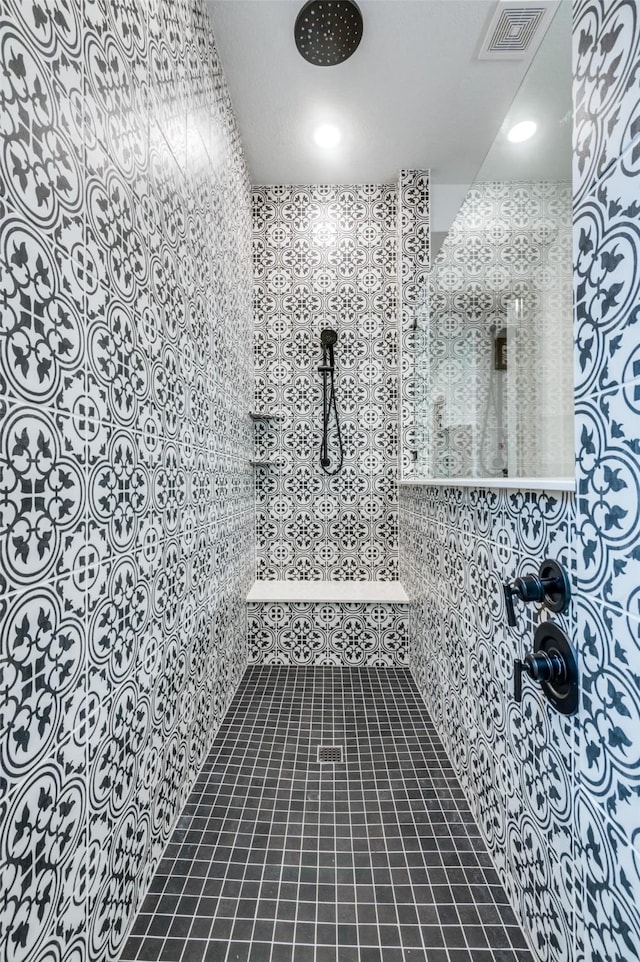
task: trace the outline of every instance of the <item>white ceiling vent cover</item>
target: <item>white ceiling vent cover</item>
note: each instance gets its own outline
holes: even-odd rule
[[[526,60],[532,57],[540,43],[550,23],[557,8],[559,0],[499,0],[485,32],[477,57],[481,60]]]

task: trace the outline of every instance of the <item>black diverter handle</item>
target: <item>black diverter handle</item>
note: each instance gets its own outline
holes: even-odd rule
[[[552,559],[545,559],[540,566],[539,574],[530,574],[503,585],[508,625],[514,628],[517,622],[514,604],[514,597],[525,603],[534,602],[541,602],[550,610],[556,612],[562,612],[567,605],[570,597],[570,584],[568,576],[564,568],[556,561]]]

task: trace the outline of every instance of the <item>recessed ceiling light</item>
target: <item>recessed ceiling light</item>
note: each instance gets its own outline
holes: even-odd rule
[[[329,124],[323,124],[315,129],[313,136],[315,143],[322,148],[332,148],[338,145],[341,139],[341,134],[339,130],[336,126]]]
[[[531,138],[535,133],[537,129],[537,125],[535,121],[527,120],[518,123],[511,128],[507,134],[508,140],[514,143],[522,142]]]

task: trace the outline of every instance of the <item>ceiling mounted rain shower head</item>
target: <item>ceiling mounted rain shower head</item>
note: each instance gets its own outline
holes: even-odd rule
[[[354,0],[309,0],[301,9],[297,17],[294,30],[296,46],[303,58],[314,65],[323,66],[334,66],[348,59],[356,50],[362,37],[363,27],[362,15]]]

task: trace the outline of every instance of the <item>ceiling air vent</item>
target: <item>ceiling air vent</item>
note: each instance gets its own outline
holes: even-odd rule
[[[538,0],[534,3],[529,0],[499,0],[484,35],[478,54],[478,60],[524,60],[532,57],[543,37],[558,6],[558,0]]]

